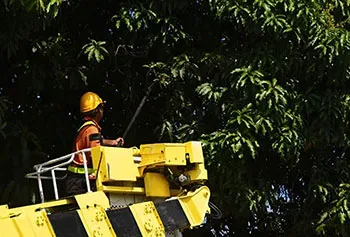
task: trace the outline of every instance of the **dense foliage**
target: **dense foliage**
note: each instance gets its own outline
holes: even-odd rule
[[[0,17],[2,24],[0,31],[0,68],[3,73],[0,82],[0,127],[2,143],[0,154],[1,170],[0,201],[14,206],[26,204],[37,199],[34,185],[23,177],[35,163],[70,152],[72,139],[79,123],[78,100],[84,91],[91,90],[100,94],[107,102],[107,109],[103,123],[103,133],[109,137],[115,137],[123,133],[143,96],[150,91],[142,111],[125,139],[128,146],[164,141],[179,142],[194,140],[202,140],[210,176],[209,183],[214,201],[224,212],[225,218],[217,222],[210,220],[204,228],[208,236],[298,236],[350,236],[348,201],[350,197],[349,125],[350,101],[349,87],[350,71],[350,2],[346,0],[297,0],[293,1],[271,0],[211,0],[181,1],[169,0],[119,1],[5,0],[0,3]]]

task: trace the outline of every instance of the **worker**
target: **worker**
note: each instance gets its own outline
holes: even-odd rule
[[[77,132],[73,145],[73,152],[102,145],[113,146],[122,146],[124,142],[123,138],[120,137],[114,140],[104,139],[101,134],[101,128],[99,123],[103,117],[104,103],[102,99],[95,93],[91,92],[84,93],[80,100],[80,111],[83,118],[83,122]],[[84,162],[82,154],[76,154],[72,162],[67,169],[68,170],[65,184],[66,188],[66,195],[74,195],[87,192],[86,178],[85,177]],[[95,190],[96,188],[92,167],[92,161],[90,151],[86,153],[86,160],[88,168],[91,190]]]

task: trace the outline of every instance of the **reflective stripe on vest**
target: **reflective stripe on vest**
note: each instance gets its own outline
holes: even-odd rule
[[[82,128],[89,125],[93,125],[97,127],[97,126],[94,122],[90,120],[91,121],[87,121],[82,124],[84,125],[80,125],[82,126],[77,130],[77,135],[79,133]]]
[[[67,170],[73,173],[79,174],[83,174],[85,173],[85,169],[83,167],[69,166],[68,166]],[[95,171],[91,168],[86,169],[88,170],[88,174],[91,174]]]

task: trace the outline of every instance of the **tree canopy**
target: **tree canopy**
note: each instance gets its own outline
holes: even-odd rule
[[[161,1],[157,0],[132,1],[6,0],[0,3],[0,55],[0,68],[3,73],[0,82],[0,125],[1,139],[0,158],[1,168],[0,200],[13,206],[24,205],[37,200],[36,190],[32,183],[24,179],[24,174],[30,171],[33,164],[69,153],[74,135],[80,121],[78,103],[83,92],[90,90],[99,93],[107,102],[103,130],[106,137],[117,137],[123,133],[143,97],[147,94],[147,100],[125,139],[127,146],[159,142],[184,142],[190,140],[202,140],[209,176],[208,184],[212,193],[212,200],[224,211],[224,219],[217,221],[209,220],[202,230],[210,236],[349,236],[350,215],[348,203],[350,196],[349,126],[350,102],[350,2],[346,0],[288,0],[236,0]]]

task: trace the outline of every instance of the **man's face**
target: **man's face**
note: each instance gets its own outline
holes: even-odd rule
[[[103,105],[98,107],[98,112],[96,116],[96,119],[98,122],[101,121],[101,120],[103,117],[104,110]]]

